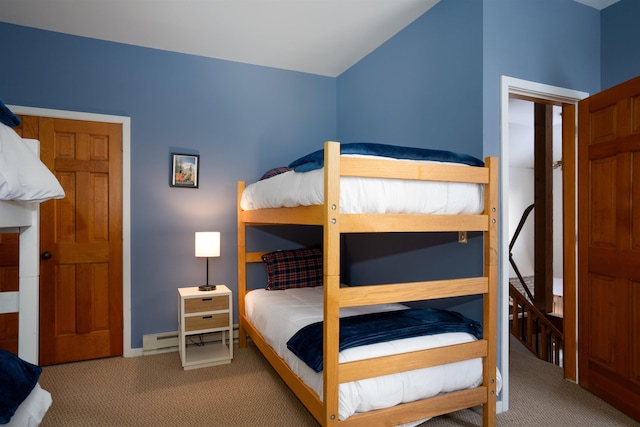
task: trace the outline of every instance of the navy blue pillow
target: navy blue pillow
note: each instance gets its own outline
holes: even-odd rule
[[[24,401],[31,392],[37,383],[43,368],[27,362],[21,359],[12,353],[0,349],[0,424],[7,424],[15,413],[20,404]]]

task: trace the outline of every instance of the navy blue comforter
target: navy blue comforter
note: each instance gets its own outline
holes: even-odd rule
[[[456,312],[432,308],[413,308],[411,309],[369,314],[340,318],[340,329],[339,350],[370,344],[405,338],[451,332],[467,332],[479,339],[482,337],[482,327],[479,322],[470,319]],[[300,329],[287,343],[287,347],[300,359],[317,372],[323,371],[323,322],[317,322]]]
[[[399,159],[412,160],[425,160],[458,163],[473,166],[484,166],[484,162],[470,155],[448,151],[431,149],[398,146],[374,143],[348,143],[340,144],[340,150],[341,154],[355,154],[381,156]],[[288,168],[300,172],[305,172],[324,167],[324,150],[321,149],[300,158],[289,164]]]

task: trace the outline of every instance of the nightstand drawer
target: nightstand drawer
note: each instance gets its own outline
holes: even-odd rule
[[[200,330],[228,327],[229,325],[229,313],[217,313],[215,314],[199,316],[192,316],[184,318],[185,326],[185,332]]]
[[[200,312],[204,312],[221,310],[225,310],[229,309],[229,300],[228,296],[218,296],[214,297],[192,298],[184,300],[185,306],[185,314]]]

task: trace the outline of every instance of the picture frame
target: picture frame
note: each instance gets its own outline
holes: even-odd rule
[[[195,154],[171,153],[171,187],[190,188],[199,188],[200,156]]]

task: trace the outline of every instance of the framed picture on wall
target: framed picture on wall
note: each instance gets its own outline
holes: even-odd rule
[[[171,156],[171,187],[194,188],[198,188],[199,182],[199,155],[172,153]]]

